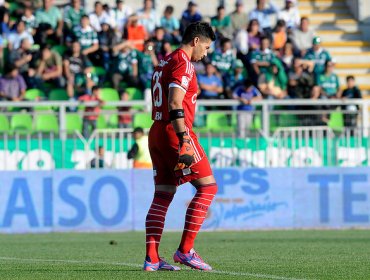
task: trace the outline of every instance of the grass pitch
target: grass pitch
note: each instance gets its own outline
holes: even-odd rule
[[[0,279],[108,279],[246,279],[370,279],[370,231],[360,230],[345,230],[341,231],[263,231],[241,232],[201,232],[196,243],[196,248],[202,257],[214,267],[213,273],[190,270],[186,268],[179,272],[145,272],[141,271],[144,256],[144,233],[140,232],[118,233],[60,233],[46,234],[0,235]],[[163,235],[160,254],[172,263],[172,255],[180,240],[181,233],[170,232]]]

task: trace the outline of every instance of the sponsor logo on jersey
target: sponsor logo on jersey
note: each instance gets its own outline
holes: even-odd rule
[[[187,89],[189,85],[189,78],[186,76],[182,76],[181,85],[183,88]]]

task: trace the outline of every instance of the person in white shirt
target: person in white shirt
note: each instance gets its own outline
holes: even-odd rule
[[[116,29],[118,32],[123,33],[123,30],[128,18],[133,12],[132,8],[126,5],[125,5],[123,0],[116,0],[116,7],[114,10],[115,13]]]
[[[94,6],[94,12],[89,15],[90,23],[90,24],[92,27],[96,32],[100,32],[101,30],[101,24],[104,23],[108,23],[111,25],[113,25],[111,21],[112,20],[106,12],[107,11],[104,11],[103,5],[101,2],[97,1]]]
[[[312,47],[312,43],[315,36],[315,33],[309,27],[309,20],[307,17],[303,17],[302,16],[301,21],[299,28],[295,29],[290,37],[290,38],[293,43],[296,50],[298,50],[301,57],[304,57],[308,49]]]
[[[292,30],[298,28],[300,23],[300,14],[298,9],[296,6],[296,0],[286,0],[285,3],[285,8],[278,13],[278,19],[284,20],[286,23],[287,28]]]
[[[10,50],[13,49],[18,49],[20,46],[23,39],[28,39],[31,44],[31,46],[34,42],[32,35],[26,30],[26,25],[24,21],[19,21],[17,25],[16,31],[11,33],[10,34],[8,37],[8,47]]]
[[[138,18],[139,16],[139,23],[143,25],[149,34],[153,34],[156,27],[160,25],[156,10],[153,7],[153,1],[151,0],[144,0],[144,7],[137,12]]]

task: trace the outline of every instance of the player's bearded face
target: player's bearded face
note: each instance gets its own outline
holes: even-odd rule
[[[206,56],[207,56],[207,52],[210,47],[212,41],[209,39],[202,39],[198,37],[197,36],[194,40],[194,47],[193,54],[191,60],[194,61],[198,61],[202,59]]]

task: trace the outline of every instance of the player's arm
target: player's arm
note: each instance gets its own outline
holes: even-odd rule
[[[189,136],[186,131],[185,124],[185,113],[183,107],[183,100],[185,96],[184,89],[179,87],[169,87],[169,94],[168,105],[171,123],[177,136],[179,140],[179,157],[178,162],[175,167],[175,171],[190,167],[194,161],[194,150],[191,145],[191,141]]]

